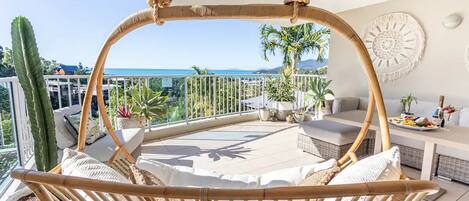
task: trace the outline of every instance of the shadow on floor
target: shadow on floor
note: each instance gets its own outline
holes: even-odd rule
[[[223,157],[227,157],[232,159],[237,158],[245,159],[245,155],[252,151],[252,150],[241,145],[251,142],[255,141],[280,132],[294,127],[294,125],[291,126],[285,126],[279,129],[272,132],[261,135],[248,135],[249,137],[242,140],[239,140],[230,145],[225,146],[220,148],[208,149],[202,149],[198,146],[186,145],[148,145],[143,147],[143,152],[145,156],[159,161],[167,164],[174,165],[186,166],[193,167],[193,161],[185,159],[194,156],[200,156],[203,154],[207,154],[209,158],[214,161],[218,161]],[[169,158],[163,159],[150,156],[153,154],[174,156],[173,158]],[[223,135],[223,131],[218,128],[216,133],[221,133],[218,135]],[[248,133],[252,131],[244,131]],[[197,135],[197,133],[193,133],[195,134],[190,135]],[[231,130],[226,132],[232,132]],[[203,139],[206,140],[211,140],[209,139]],[[224,141],[219,139],[217,140]]]

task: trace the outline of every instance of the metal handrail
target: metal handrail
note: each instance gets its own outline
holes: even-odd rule
[[[183,114],[174,119],[170,118],[168,113],[158,121],[149,123],[149,128],[159,126],[185,122],[186,124],[192,121],[210,118],[217,118],[228,115],[249,113],[254,112],[265,106],[273,107],[272,102],[268,101],[264,88],[268,77],[278,76],[274,74],[235,74],[181,75],[166,75],[104,75],[103,89],[107,91],[107,104],[111,117],[119,105],[128,105],[128,96],[121,96],[133,87],[141,88],[156,83],[155,79],[171,79],[171,83],[177,85],[170,90],[177,90],[171,100],[168,106],[177,110],[182,105]],[[18,160],[20,166],[25,165],[33,156],[33,140],[30,131],[24,95],[17,77],[0,78],[0,87],[7,88],[9,95],[9,99],[0,101],[9,101],[10,111],[1,111],[0,115],[8,113],[14,133]],[[49,94],[55,109],[82,104],[82,97],[85,92],[89,77],[88,75],[45,75],[44,77]],[[307,104],[304,95],[308,88],[308,82],[315,77],[324,77],[316,75],[294,75],[293,82],[297,91],[295,95],[297,99],[296,107],[303,107]],[[4,132],[0,123],[0,144],[4,138]],[[111,96],[117,101],[109,101]],[[5,120],[4,116],[0,116],[0,120]]]

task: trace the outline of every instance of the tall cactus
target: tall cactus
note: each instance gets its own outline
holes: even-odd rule
[[[34,139],[35,159],[38,171],[50,171],[57,163],[57,145],[55,135],[55,125],[52,107],[46,87],[35,37],[31,22],[26,18],[21,16],[15,18],[12,23],[12,30],[11,28],[13,57],[16,73],[20,83],[23,89],[27,104],[27,107],[31,130]]]

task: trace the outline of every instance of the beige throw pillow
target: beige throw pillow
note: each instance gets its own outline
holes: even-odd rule
[[[326,169],[318,171],[312,171],[307,175],[303,181],[298,184],[300,186],[312,186],[325,185],[331,181],[334,176],[339,172],[340,172],[340,168],[336,163],[333,167]]]
[[[130,169],[129,180],[134,184],[144,185],[148,185],[165,186],[165,184],[157,177],[151,173],[145,170],[140,169],[135,165],[130,165]]]

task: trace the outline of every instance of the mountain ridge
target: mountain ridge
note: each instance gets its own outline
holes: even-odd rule
[[[324,59],[324,60],[320,62],[316,60],[311,59],[307,59],[300,62],[299,62],[298,66],[297,66],[299,70],[306,71],[313,71],[325,66],[327,66],[328,62],[328,59]],[[284,66],[280,66],[278,67],[267,69],[261,69],[256,71],[256,72],[261,73],[278,73],[283,67]]]

